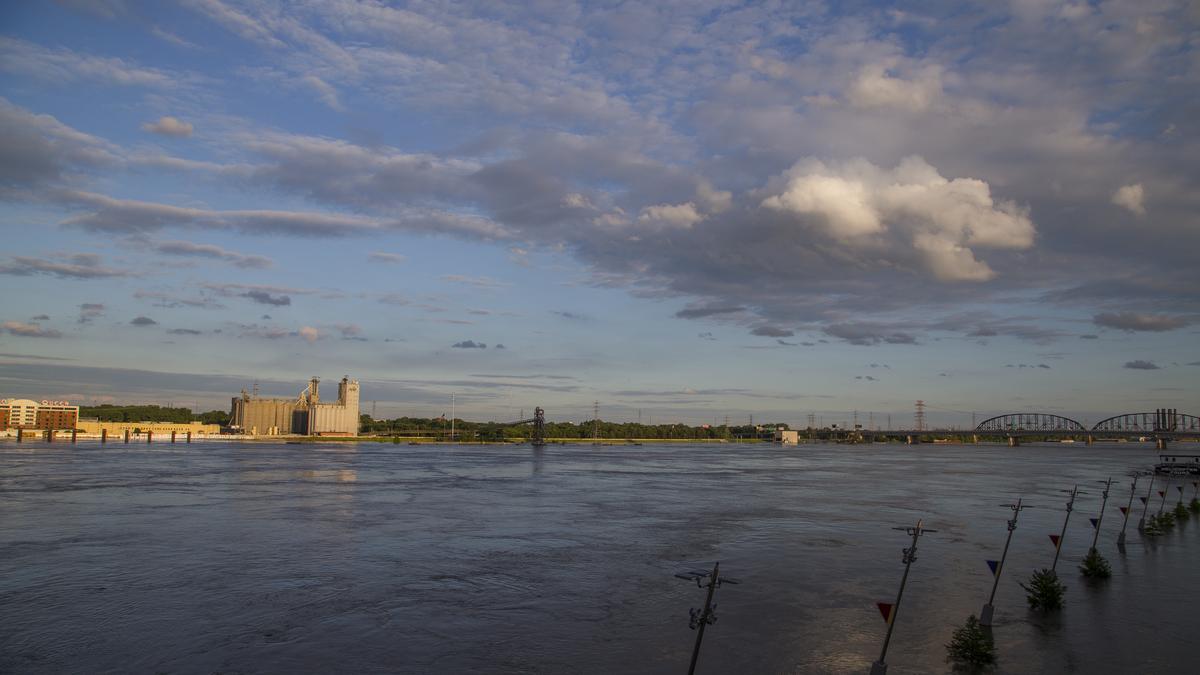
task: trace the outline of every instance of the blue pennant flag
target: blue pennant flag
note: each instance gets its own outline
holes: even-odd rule
[[[1089,519],[1094,529],[1095,528],[1096,528],[1098,524],[1098,519],[1096,518],[1091,518]]]
[[[994,560],[987,560],[986,562],[992,572],[993,576],[997,576],[999,566],[999,562]]]

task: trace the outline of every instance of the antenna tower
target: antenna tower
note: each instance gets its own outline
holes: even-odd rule
[[[598,442],[599,426],[598,401],[594,401],[594,413],[593,438],[594,442]]]
[[[915,431],[925,431],[925,404],[923,400],[917,400],[915,406]]]

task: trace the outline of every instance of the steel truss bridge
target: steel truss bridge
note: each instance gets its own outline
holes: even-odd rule
[[[1157,437],[1168,437],[1200,435],[1200,416],[1180,413],[1174,409],[1159,409],[1152,412],[1126,413],[1107,418],[1096,423],[1089,429],[1075,419],[1048,413],[1010,413],[989,418],[978,424],[975,431],[979,433],[997,433],[1007,435],[1064,435],[1077,434],[1094,435],[1100,433],[1124,436],[1135,435],[1149,435]]]

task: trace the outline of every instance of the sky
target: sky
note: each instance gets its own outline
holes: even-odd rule
[[[919,398],[934,424],[962,427],[1002,412],[1053,411],[1085,422],[1165,406],[1200,415],[1200,4],[1193,2],[705,2],[304,2],[64,0],[3,3],[0,12],[0,390],[3,396],[223,408],[243,388],[293,396],[311,375],[361,380],[365,412],[381,417],[447,414],[478,420],[518,419],[540,404],[553,420],[605,420],[685,423],[818,422],[908,426]]]

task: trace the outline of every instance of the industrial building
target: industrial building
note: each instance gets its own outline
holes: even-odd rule
[[[319,393],[319,378],[313,377],[303,391],[294,399],[258,397],[257,389],[253,395],[243,390],[240,395],[232,399],[230,428],[236,432],[252,435],[318,435],[357,436],[359,424],[359,403],[360,399],[359,382],[345,377],[339,382],[337,402],[333,403],[321,403]]]
[[[39,402],[27,399],[6,399],[0,399],[0,431],[12,429],[67,430],[74,429],[78,419],[78,406],[71,405],[68,401],[55,401],[43,400]]]

